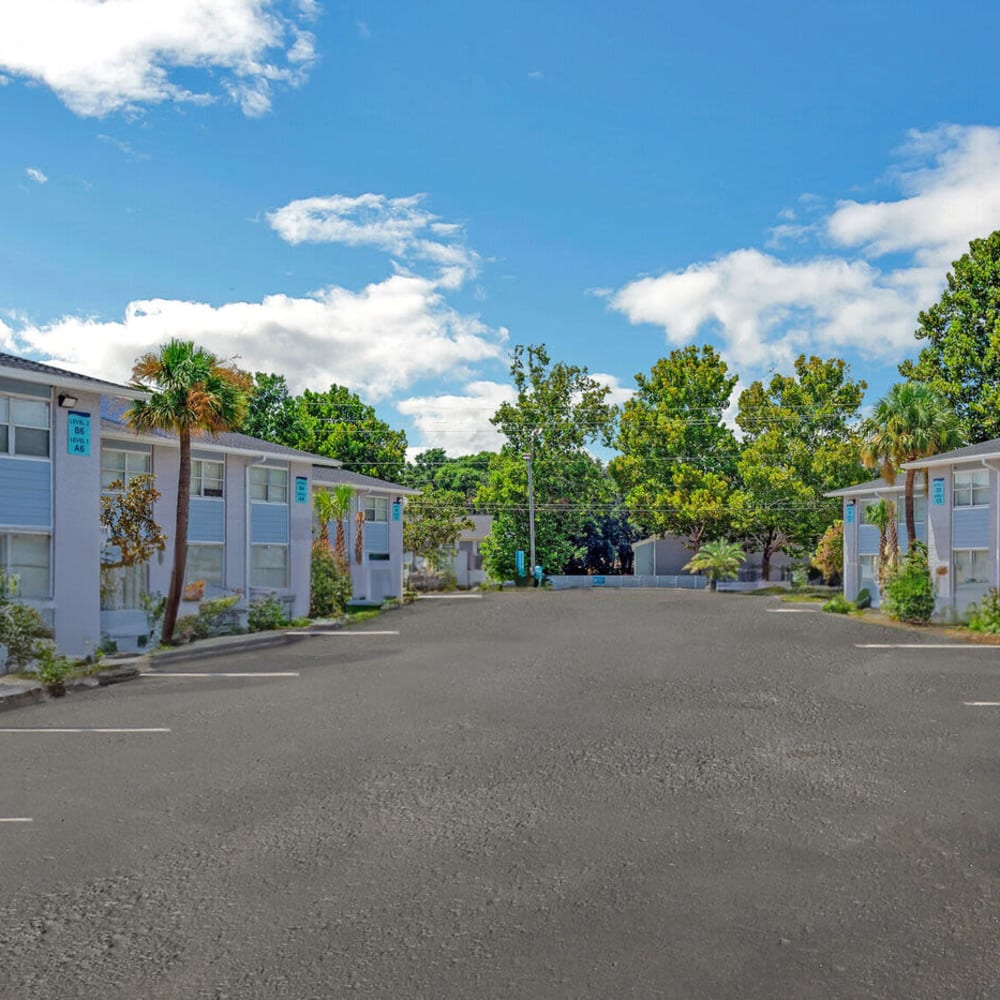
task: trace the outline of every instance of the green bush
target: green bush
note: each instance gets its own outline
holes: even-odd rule
[[[935,606],[934,590],[929,568],[926,544],[917,541],[890,573],[886,582],[883,609],[891,618],[910,623],[925,623],[931,620]]]
[[[859,591],[855,600],[855,606],[859,609],[866,609],[871,607],[872,600],[872,596],[868,588],[866,587]]]
[[[992,588],[984,596],[981,603],[972,606],[969,610],[969,629],[977,632],[993,634],[1000,634],[1000,589]]]
[[[837,594],[828,601],[822,607],[823,611],[838,614],[847,614],[856,609],[855,605],[848,601],[841,594]]]
[[[345,568],[327,544],[319,542],[313,544],[311,565],[310,616],[316,618],[336,617],[343,614],[352,595],[352,588],[349,570]]]
[[[35,671],[42,684],[48,687],[61,685],[78,665],[68,657],[59,653],[53,643],[45,642],[38,642],[35,648],[35,656],[36,660]]]
[[[40,613],[33,607],[8,601],[4,597],[0,602],[0,644],[7,646],[9,662],[19,666],[27,663],[35,657],[39,639],[51,638],[51,632],[46,626]]]
[[[175,622],[175,638],[182,642],[189,642],[213,636],[235,634],[239,631],[233,609],[240,599],[239,594],[203,601],[199,606],[199,612],[195,615],[182,616]]]
[[[272,595],[264,599],[253,602],[249,605],[248,621],[249,631],[254,632],[286,628],[289,624],[282,602]]]

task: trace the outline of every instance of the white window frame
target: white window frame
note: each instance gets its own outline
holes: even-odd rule
[[[250,547],[248,571],[249,575],[249,586],[256,590],[288,591],[289,587],[290,573],[290,546],[285,543],[252,543]],[[262,583],[254,578],[255,569],[253,556],[255,550],[268,548],[285,550],[284,581],[280,586],[270,582]]]
[[[0,392],[0,427],[6,428],[7,446],[0,454],[7,457],[33,461],[51,461],[52,453],[52,407],[50,399],[7,392]],[[45,455],[18,454],[16,450],[17,430],[19,426],[27,430],[44,430],[47,435],[47,447]],[[19,424],[15,422],[13,413],[14,405],[19,402],[30,402],[46,408],[46,424],[23,423]],[[6,417],[1,411],[6,409]]]
[[[47,591],[44,595],[32,594],[25,594],[19,591],[19,595],[25,602],[38,602],[51,601],[53,596],[53,553],[52,536],[50,532],[14,531],[2,531],[0,535],[0,569],[9,576],[13,574],[20,576],[16,568],[11,565],[11,547],[10,539],[17,537],[28,537],[46,539],[48,551],[48,576]]]
[[[990,562],[990,553],[988,548],[965,548],[952,550],[952,560],[955,584],[956,588],[963,586],[970,586],[980,584],[989,584]],[[959,563],[962,556],[969,556],[969,569],[973,570],[973,563],[976,556],[980,556],[984,574],[981,579],[977,577],[960,579],[959,572]]]
[[[191,479],[190,496],[213,500],[225,500],[225,463],[224,458],[214,459],[191,458]],[[208,477],[210,482],[217,482],[221,483],[218,493],[205,493],[205,465],[219,466],[219,476]]]
[[[389,502],[388,498],[374,494],[369,494],[365,496],[365,519],[366,523],[388,523]],[[384,516],[378,516],[380,511]]]
[[[965,508],[988,507],[990,502],[990,492],[989,469],[956,470],[953,473],[952,492],[953,508]],[[963,501],[964,496],[968,496],[968,502]],[[978,493],[980,496],[980,502],[976,502]],[[985,499],[981,499],[982,493],[985,493]]]
[[[278,466],[260,465],[250,466],[250,498],[252,503],[265,503],[288,506],[288,494],[290,478],[288,469]],[[271,483],[271,473],[281,473],[284,477],[283,487],[276,483]],[[284,498],[279,500],[270,498],[272,489],[277,490],[284,489]],[[255,473],[264,472],[264,483],[254,483]],[[264,486],[264,497],[259,497],[254,496],[255,487]]]
[[[140,475],[152,475],[152,455],[151,450],[144,450],[137,448],[129,448],[126,443],[112,440],[101,446],[101,463],[100,474],[102,483],[101,488],[102,493],[122,492],[128,488],[132,479]],[[121,476],[117,476],[118,470],[108,470],[105,464],[105,456],[111,452],[122,453],[125,457],[125,467],[124,472]],[[109,481],[113,482],[120,478],[123,484],[123,491],[112,491],[104,483],[105,473],[114,471],[116,477]],[[146,468],[141,471],[132,471],[129,467],[129,457],[145,459]]]
[[[184,587],[188,586],[196,580],[203,580],[208,584],[221,588],[225,587],[225,545],[221,542],[199,542],[189,542],[187,547],[188,559],[185,566]],[[193,572],[190,560],[192,549],[209,549],[218,550],[220,557],[219,578],[216,580]]]

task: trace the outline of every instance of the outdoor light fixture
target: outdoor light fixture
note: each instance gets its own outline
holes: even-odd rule
[[[58,397],[58,403],[60,407],[70,409],[76,406],[78,402],[78,397],[67,394],[60,394]]]

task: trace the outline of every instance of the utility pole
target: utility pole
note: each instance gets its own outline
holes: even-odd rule
[[[533,452],[528,452],[524,455],[527,465],[528,499],[529,511],[529,556],[530,572],[534,576],[535,564],[535,516],[534,495],[532,462]]]

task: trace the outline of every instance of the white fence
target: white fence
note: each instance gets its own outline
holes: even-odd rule
[[[650,588],[661,589],[704,589],[707,582],[705,577],[696,575],[654,576],[647,575],[565,576],[549,576],[553,590],[578,589],[616,589]]]

